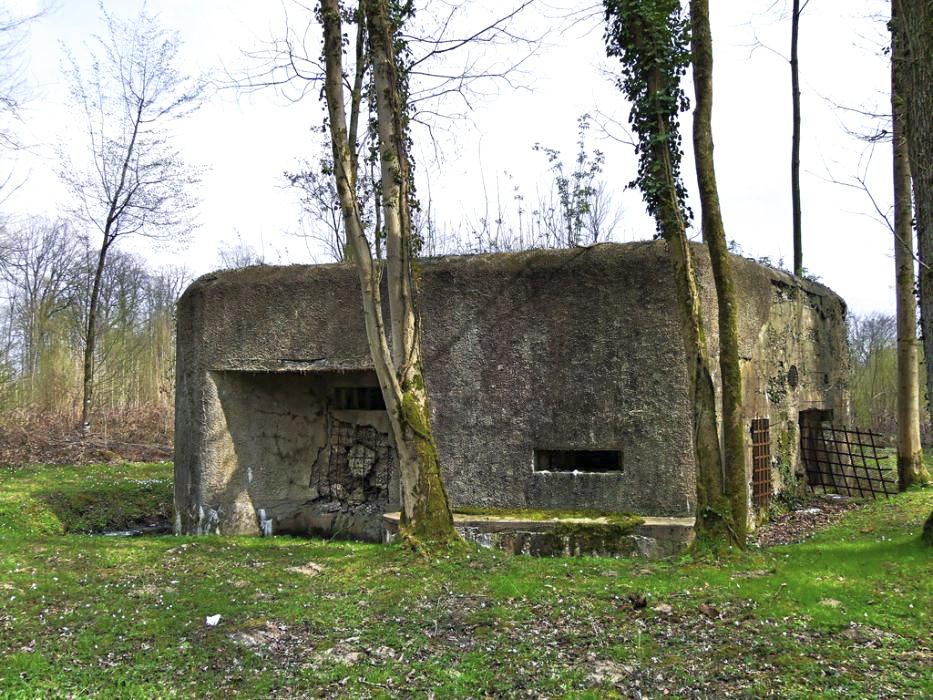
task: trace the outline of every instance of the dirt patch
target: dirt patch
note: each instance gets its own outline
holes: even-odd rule
[[[764,547],[796,543],[805,540],[817,532],[837,522],[845,512],[862,506],[865,502],[830,494],[826,494],[815,498],[803,508],[779,516],[758,528],[752,536],[752,541],[759,546]]]

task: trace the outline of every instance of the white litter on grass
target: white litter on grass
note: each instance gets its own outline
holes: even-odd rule
[[[219,613],[215,615],[210,615],[205,618],[205,623],[208,627],[212,627],[217,626],[222,617]]]

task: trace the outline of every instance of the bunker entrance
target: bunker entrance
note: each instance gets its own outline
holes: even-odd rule
[[[382,513],[398,508],[397,456],[390,437],[389,423],[374,372],[360,370],[339,372],[269,372],[217,371],[213,374],[228,427],[235,460],[234,472],[253,508],[261,532],[301,534],[324,533],[378,540]]]

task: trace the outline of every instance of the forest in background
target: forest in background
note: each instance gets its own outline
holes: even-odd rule
[[[81,409],[82,367],[88,302],[97,252],[67,221],[36,218],[18,224],[4,223],[0,229],[0,462],[49,461],[91,461],[115,458],[170,459],[173,431],[175,328],[175,303],[190,279],[186,270],[178,268],[153,269],[143,258],[115,250],[101,283],[95,380],[94,431],[83,440],[78,430]]]
[[[191,279],[185,268],[153,268],[143,258],[115,250],[105,273],[101,291],[93,431],[83,439],[80,433],[82,362],[89,290],[96,253],[67,221],[36,218],[19,224],[5,223],[0,228],[0,462],[16,463],[40,461],[69,463],[115,459],[170,459],[174,424],[175,303]],[[892,314],[849,315],[851,423],[880,433],[893,444],[896,427],[896,328]],[[221,250],[220,266],[233,267],[256,262],[240,251]],[[923,418],[925,443],[929,441],[929,419]]]
[[[192,276],[184,268],[155,268],[145,259],[114,246],[103,266],[99,242],[86,235],[93,227],[79,217],[52,218],[36,217],[23,220],[0,219],[0,462],[80,462],[113,459],[171,458],[174,402],[175,303]],[[494,192],[457,226],[437,222],[429,199],[424,210],[416,209],[413,225],[423,255],[585,245],[612,239],[624,218],[617,195],[603,176],[604,153],[586,144],[592,127],[590,115],[581,115],[577,125],[577,151],[568,158],[546,144],[534,146],[548,179],[543,189],[497,184]],[[851,424],[877,431],[893,444],[897,421],[896,334],[894,316],[871,314],[849,317]],[[309,225],[305,235],[317,241],[335,259],[344,259],[348,243],[336,213],[337,195],[331,175],[334,165],[326,160],[303,162],[296,173],[285,172],[283,183],[296,193]],[[10,29],[0,43],[0,54],[8,59],[17,55],[22,35],[36,17],[17,17],[0,13],[0,26]],[[89,326],[94,329],[92,415],[89,432],[80,430]],[[22,97],[19,73],[0,70],[1,110],[13,118]],[[219,245],[219,267],[263,264],[263,257],[241,241],[238,246]],[[101,227],[107,247],[121,234],[160,237],[132,219],[125,229]],[[379,217],[375,207],[364,215],[379,258]],[[0,140],[5,149],[21,149],[14,132],[3,127]],[[363,194],[377,192],[376,176],[360,176]],[[178,37],[160,30],[151,36],[164,37],[173,59]],[[95,153],[100,162],[119,162],[119,150]],[[116,47],[122,24],[105,14]],[[184,176],[172,190],[184,190],[191,181]],[[74,74],[80,78],[79,62],[68,54]],[[135,27],[146,27],[150,18],[141,13]],[[927,415],[921,421],[926,438],[931,437]],[[98,292],[94,292],[95,271],[102,272]],[[200,100],[197,90],[184,99]]]

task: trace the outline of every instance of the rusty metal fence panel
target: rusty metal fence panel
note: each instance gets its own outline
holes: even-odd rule
[[[751,425],[752,460],[752,482],[753,502],[756,507],[764,509],[768,508],[772,494],[769,418],[757,418],[752,420]]]
[[[801,458],[805,466],[809,487],[813,489],[821,488],[825,492],[832,492],[848,496],[888,496],[897,493],[897,482],[886,478],[886,470],[882,468],[878,434],[854,428],[831,426],[801,425]]]

